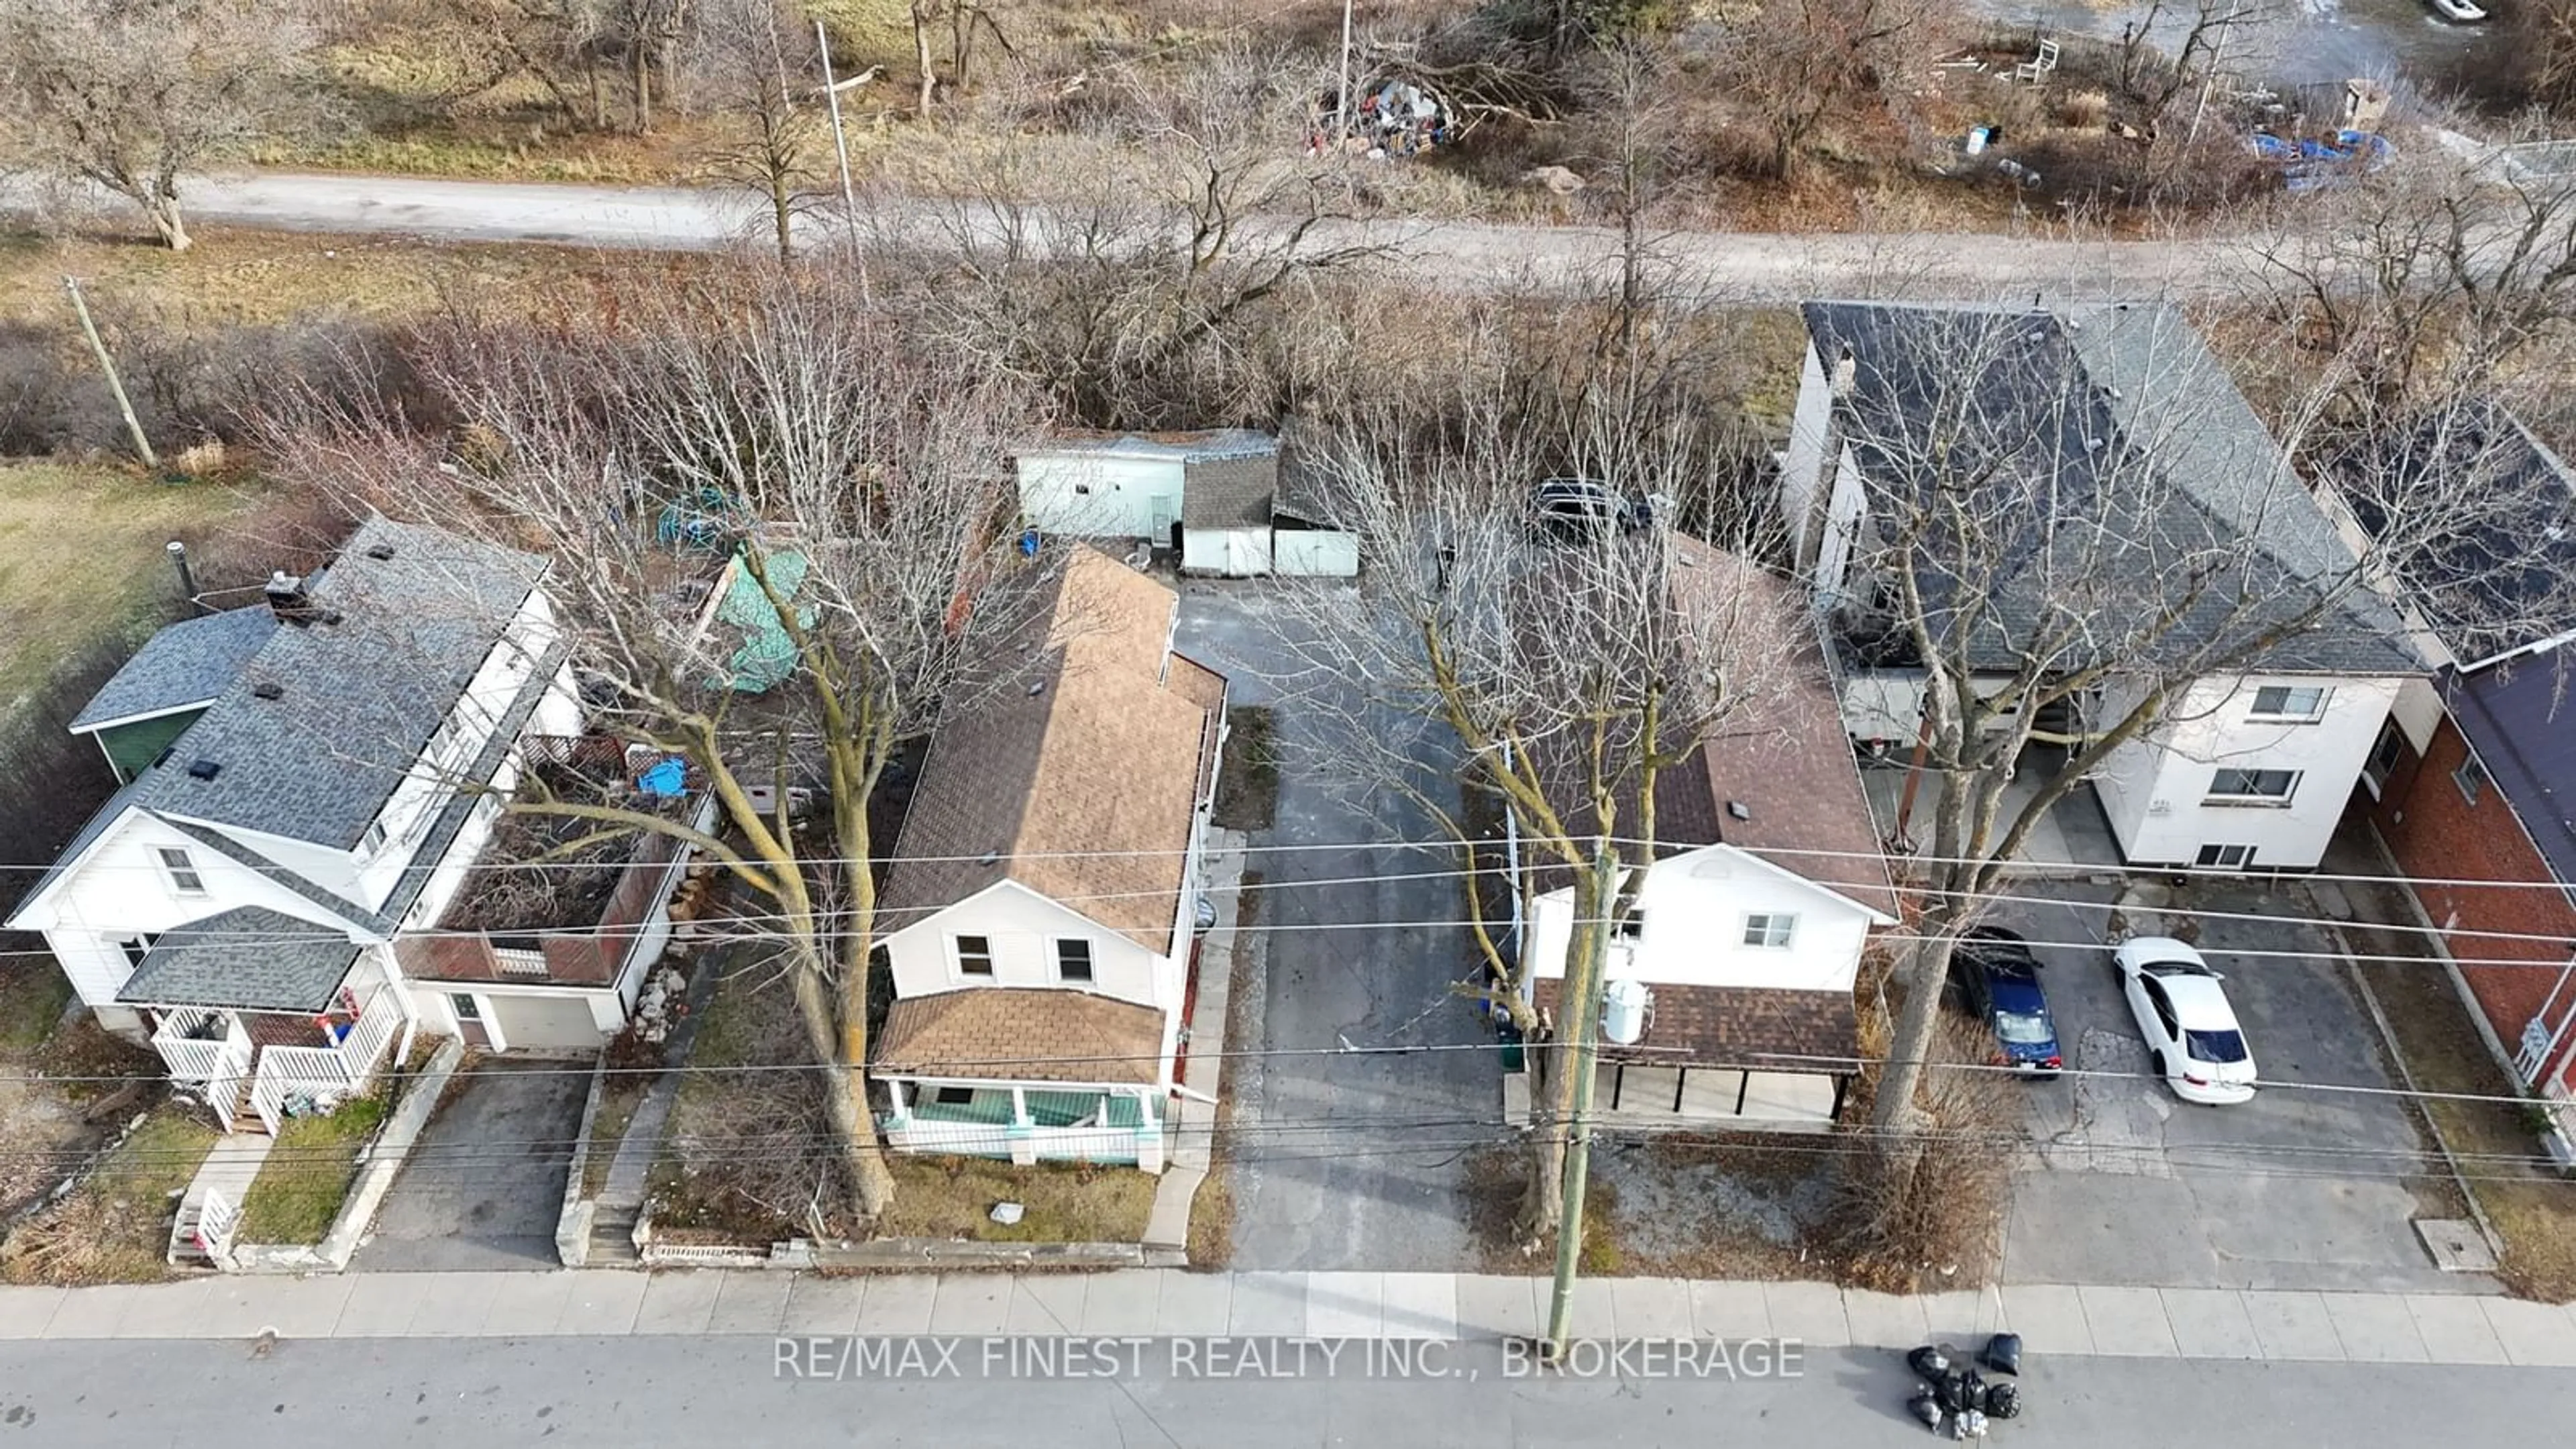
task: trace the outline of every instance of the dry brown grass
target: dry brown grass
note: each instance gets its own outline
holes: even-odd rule
[[[71,1196],[20,1224],[0,1246],[0,1281],[65,1285],[158,1282],[172,1276],[165,1257],[177,1193],[186,1187],[219,1134],[200,1112],[165,1104],[113,1151]]]
[[[1136,1243],[1142,1239],[1159,1179],[1131,1167],[1048,1163],[1025,1167],[981,1158],[897,1156],[891,1163],[897,1186],[893,1203],[876,1227],[881,1235],[997,1242]],[[990,1209],[1004,1201],[1021,1203],[1025,1212],[1019,1222],[1007,1226],[991,1221]]]
[[[1930,1130],[1905,1144],[1876,1152],[1877,1138],[1852,1129],[1840,1134],[1838,1193],[1831,1220],[1819,1234],[1839,1278],[1848,1283],[1892,1293],[1981,1284],[1993,1273],[2009,1194],[2020,1106],[2012,1080],[1995,1072],[1933,1070],[1924,1074],[1920,1103],[1930,1116]],[[1932,1053],[1935,1063],[1982,1063],[1989,1051],[1978,1025],[1945,1021]],[[1864,1058],[1885,1058],[1886,1016],[1865,993],[1861,1015]],[[1847,1103],[1846,1122],[1867,1123],[1877,1077],[1873,1066]]]

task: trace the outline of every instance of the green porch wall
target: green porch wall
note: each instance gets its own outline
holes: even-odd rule
[[[96,734],[121,782],[130,781],[147,768],[205,712],[202,707],[100,729]]]

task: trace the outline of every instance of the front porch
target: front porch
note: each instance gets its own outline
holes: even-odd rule
[[[879,1119],[889,1144],[899,1151],[1001,1158],[1024,1166],[1042,1161],[1072,1161],[1131,1166],[1159,1174],[1167,1163],[1163,1088],[929,1079],[886,1079],[890,1109]]]
[[[255,1129],[274,1135],[286,1117],[327,1111],[366,1090],[407,1026],[396,991],[379,974],[363,988],[344,983],[323,1011],[311,1013],[141,1003],[156,1022],[149,1042],[162,1057],[175,1086],[207,1102],[226,1133]]]

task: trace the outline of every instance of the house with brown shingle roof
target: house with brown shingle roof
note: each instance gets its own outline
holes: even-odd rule
[[[1177,593],[1094,547],[1071,549],[1026,640],[1035,668],[954,707],[941,719],[919,774],[878,908],[896,1001],[874,1045],[873,1076],[886,1087],[886,1137],[898,1150],[1128,1162],[1158,1171],[1192,963],[1200,852],[1223,739],[1226,679],[1171,649]]]
[[[1610,947],[1595,1104],[1613,1123],[1822,1130],[1838,1118],[1859,1054],[1853,987],[1870,931],[1895,924],[1897,907],[1884,856],[1818,643],[1806,643],[1685,762],[1658,775],[1655,798],[1661,858],[1655,861]],[[1792,585],[1746,560],[1675,535],[1676,590],[1702,587],[1742,608],[1796,617]],[[1563,882],[1531,902],[1527,933],[1533,1001],[1550,1016],[1559,1015],[1573,920],[1573,886]]]

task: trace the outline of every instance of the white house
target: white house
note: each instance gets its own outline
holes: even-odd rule
[[[1876,642],[1869,617],[1880,582],[1871,557],[1899,543],[1881,535],[1870,502],[1923,484],[1917,458],[1934,448],[1980,448],[2004,467],[2033,468],[2062,492],[2101,489],[2075,506],[2126,519],[2126,565],[2145,579],[2191,576],[2187,558],[2225,557],[2264,571],[2265,598],[2312,588],[2320,618],[2251,659],[2228,654],[2226,604],[2191,601],[2158,644],[2170,653],[2202,648],[2227,663],[2183,689],[2148,736],[2102,751],[2086,771],[2122,855],[2130,864],[2231,870],[2310,869],[2318,863],[2394,704],[2428,672],[2401,618],[2357,579],[2357,555],[2318,502],[2288,472],[2279,448],[2176,309],[2147,303],[2050,310],[1812,302],[1804,309],[1809,335],[1789,444],[1781,458],[1783,516],[1815,609],[1835,627],[1844,727],[1868,749],[1901,755],[1919,733],[1926,675],[1901,638]],[[2068,584],[2052,569],[2053,550],[2075,548],[2031,518],[2029,546],[1975,583],[1967,656],[1988,695],[2016,676],[2022,644],[2050,618]],[[2109,669],[2106,681],[2030,721],[2035,747],[2084,749],[2087,728],[2122,716],[2144,688],[2109,660],[2075,653],[2069,665]],[[1928,387],[1920,380],[1971,364],[1988,369],[1969,385]]]
[[[1660,775],[1655,793],[1658,845],[1673,850],[1654,861],[1609,950],[1595,1106],[1612,1122],[1822,1131],[1837,1119],[1859,1056],[1853,987],[1871,930],[1895,924],[1897,909],[1879,840],[1819,651],[1803,650],[1684,764]],[[1526,942],[1535,1002],[1550,1015],[1559,1013],[1573,923],[1573,886],[1554,883],[1531,901]],[[1785,615],[1797,614],[1792,586],[1733,556],[1675,536],[1676,551],[1705,582]]]
[[[873,1077],[886,1087],[885,1135],[898,1150],[1130,1163],[1159,1172],[1193,966],[1200,855],[1224,731],[1226,680],[1170,648],[1178,595],[1098,549],[1079,545],[1062,555],[1048,608],[1030,632],[1034,677],[978,697],[940,719],[911,799],[879,907],[895,1001],[874,1046]]]
[[[1146,434],[1066,434],[1024,450],[1015,459],[1023,519],[1042,534],[1099,540],[1132,539],[1177,552],[1185,573],[1232,577],[1289,574],[1347,576],[1356,572],[1356,545],[1282,490],[1281,450],[1277,438],[1251,429],[1220,429]]]
[[[275,1127],[290,1105],[325,1104],[364,1088],[384,1060],[417,1032],[460,1034],[481,1047],[596,1045],[623,1024],[640,976],[669,930],[663,907],[677,856],[651,853],[571,927],[499,937],[441,930],[534,746],[578,735],[582,713],[542,583],[545,560],[374,517],[311,579],[274,578],[263,607],[172,625],[106,684],[73,728],[93,735],[127,782],[81,830],[18,906],[7,927],[42,933],[80,998],[109,1028],[150,1040],[177,1081],[203,1093],[224,1124]]]

